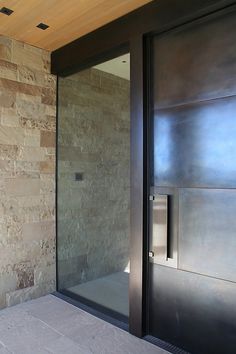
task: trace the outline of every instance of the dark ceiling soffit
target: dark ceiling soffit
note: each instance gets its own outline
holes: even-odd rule
[[[215,11],[231,5],[235,4],[235,1],[225,0],[200,0],[196,1],[182,0],[155,0],[141,7],[94,31],[52,52],[51,57],[51,73],[65,76],[112,58],[112,57],[124,54],[129,50],[129,43],[132,38],[141,35],[154,32],[156,33],[161,32]]]
[[[114,58],[120,56],[129,52],[129,42],[125,43],[109,49],[102,52],[96,52],[92,55],[87,57],[82,61],[80,55],[78,60],[72,65],[69,65],[65,67],[63,65],[63,71],[58,72],[51,72],[54,74],[60,74],[60,76],[67,76],[72,74],[78,71],[86,69],[91,67],[92,66],[97,65],[103,62]],[[73,54],[65,54],[68,55],[76,55],[72,53]],[[80,44],[80,46],[83,45],[84,44]],[[76,48],[76,52],[78,51]],[[69,62],[66,63],[69,64]]]

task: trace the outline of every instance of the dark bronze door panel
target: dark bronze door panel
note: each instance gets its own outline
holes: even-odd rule
[[[202,102],[189,105],[185,105],[154,111],[154,172],[155,186],[184,187],[236,188],[236,160],[235,156],[236,148],[236,96]]]
[[[149,330],[150,334],[194,354],[236,354],[236,348],[236,44],[236,11],[230,13],[223,12],[153,38],[152,43],[152,94],[153,100],[151,110],[153,121],[153,154],[152,158],[153,184],[150,189],[150,199],[149,276]]]
[[[235,20],[236,16],[235,11],[228,14],[200,23],[197,22],[186,27],[154,38],[153,57],[155,69],[154,73],[154,105],[155,109],[165,108],[172,106],[229,96],[236,94],[236,56],[235,45],[236,41]]]
[[[179,269],[206,275],[231,281],[236,283],[236,190],[194,189],[181,189],[179,195]]]
[[[236,298],[236,284],[229,282],[196,274],[162,266],[151,265],[150,270],[152,280],[150,292],[155,296],[150,296],[150,306],[151,310],[150,323],[150,332],[153,336],[157,336],[161,339],[168,341],[177,346],[193,354],[234,354],[236,350],[236,308],[235,304]]]

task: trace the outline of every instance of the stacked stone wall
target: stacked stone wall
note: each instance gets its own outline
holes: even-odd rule
[[[56,100],[56,78],[50,74],[50,53],[45,51],[2,36],[0,36],[0,308],[8,306],[49,293],[55,289],[55,150]]]

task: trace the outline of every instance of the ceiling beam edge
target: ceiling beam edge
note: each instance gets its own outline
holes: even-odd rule
[[[56,50],[51,53],[51,70],[52,74],[64,76],[68,75],[92,65],[96,65],[105,60],[111,59],[115,55],[121,55],[125,53],[129,50],[129,43],[132,37],[142,34],[149,33],[153,31],[157,32],[166,30],[186,21],[186,22],[226,7],[235,4],[235,1],[229,0],[200,0],[196,1],[182,0],[155,0],[85,35]]]

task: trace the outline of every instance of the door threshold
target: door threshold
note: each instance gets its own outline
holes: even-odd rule
[[[73,297],[71,297],[71,294],[69,295],[62,292],[54,291],[52,295],[59,298],[68,303],[94,316],[111,324],[127,332],[129,332],[129,326],[127,322],[128,321],[123,321],[97,310],[90,306],[85,304],[78,300],[78,297],[76,300],[76,295]],[[145,336],[140,339],[142,339],[170,353],[177,354],[191,354],[170,344],[150,335]]]
[[[177,347],[158,338],[154,337],[150,335],[146,335],[143,339],[144,339],[149,342],[164,350],[165,350],[170,353],[175,354],[192,354],[183,350]]]

